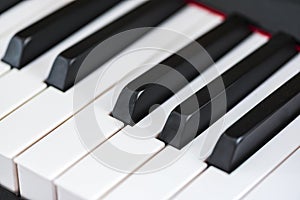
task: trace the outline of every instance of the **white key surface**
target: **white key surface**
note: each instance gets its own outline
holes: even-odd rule
[[[202,161],[198,159],[197,151],[198,147],[193,146],[187,149],[178,150],[170,146],[168,146],[160,152],[152,159],[148,162],[140,169],[136,173],[132,175],[123,182],[108,194],[105,197],[105,199],[118,199],[122,198],[127,199],[141,199],[139,198],[148,199],[166,199],[170,198],[173,194],[186,184],[197,175],[206,169],[207,165]],[[166,163],[166,166],[162,165]],[[172,158],[175,160],[170,160]]]
[[[171,53],[165,53],[153,54],[133,60],[134,65],[129,65],[126,69],[127,64],[126,59],[123,59],[124,64],[113,70],[114,76],[107,78],[95,92],[93,87],[97,83],[98,79],[108,69],[104,66],[96,71],[72,88],[64,93],[51,87],[47,89],[1,121],[0,124],[0,131],[6,133],[11,133],[8,135],[0,135],[0,154],[5,157],[0,163],[4,165],[11,164],[13,159],[33,144],[45,136],[54,129],[61,124],[97,96],[101,94],[118,82],[123,77],[132,70],[140,66],[146,59],[155,58],[154,64],[159,62]],[[6,174],[0,174],[0,183],[14,191],[18,190],[16,173],[14,165],[9,165],[5,171]],[[201,26],[201,31],[197,30],[199,34],[204,33],[221,22],[221,19],[212,15],[200,10],[198,15],[205,18],[195,19],[194,23],[205,22],[205,25]],[[179,41],[176,37],[177,43],[171,40],[165,43],[159,42],[163,49],[167,48],[169,44],[173,44],[174,50],[178,49],[190,41],[186,40]],[[133,49],[138,49],[146,44],[153,45],[153,41],[155,41],[155,37],[146,38],[138,45],[133,45]],[[80,95],[79,103],[73,105],[74,91],[82,91],[85,93]],[[182,15],[190,19],[189,12],[195,13],[194,8],[188,9],[186,15],[183,11]],[[188,32],[194,24],[187,25],[181,26]],[[174,18],[169,27],[179,27]],[[164,26],[168,28],[167,22]],[[109,66],[110,62],[109,63],[105,66]],[[120,62],[122,63],[122,58]]]
[[[2,62],[0,62],[0,79],[2,75],[3,75],[10,70],[10,66]]]
[[[248,194],[243,198],[244,200],[263,199],[269,199],[278,200],[283,199],[296,200],[300,199],[299,184],[300,186],[300,149],[295,152],[276,169],[260,183]]]
[[[300,146],[300,137],[299,133],[300,123],[300,116],[292,122],[275,137],[270,141],[251,157],[230,174],[228,174],[214,167],[210,167],[205,171],[195,180],[175,196],[176,199],[197,199],[201,198],[206,199],[222,199],[227,200],[240,199],[261,181],[271,172],[294,151]]]
[[[46,88],[46,84],[42,83],[41,80],[27,73],[20,73],[20,71],[16,69],[11,69],[7,74],[0,78],[0,91],[4,94],[0,100],[0,120],[6,116],[24,103],[32,97],[34,96]]]
[[[127,135],[121,131],[107,142],[103,144],[93,152],[93,156],[89,155],[78,163],[59,178],[55,182],[58,188],[58,199],[67,199],[67,197],[74,199],[98,199],[112,187],[121,181],[132,172],[154,155],[164,147],[164,143],[154,139],[138,140]],[[104,164],[98,159],[103,159]]]
[[[31,148],[14,160],[18,165],[19,182],[20,186],[20,192],[23,197],[30,199],[55,199],[56,195],[55,196],[56,191],[52,182],[56,177],[79,160],[89,152],[123,127],[123,123],[109,116],[112,109],[111,105],[112,93],[107,93],[86,108],[76,116],[76,119],[72,118],[59,127]],[[94,111],[96,119],[100,124],[101,130],[94,124],[90,125],[90,116]],[[85,124],[86,129],[83,134],[79,135],[80,133],[76,124],[78,120]],[[83,142],[87,140],[91,142],[89,144]],[[91,140],[87,139],[94,138]]]

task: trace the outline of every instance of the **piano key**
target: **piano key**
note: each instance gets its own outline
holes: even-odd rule
[[[16,147],[25,149],[33,143],[32,138],[25,134],[33,135],[46,134],[67,119],[73,112],[72,104],[73,100],[72,98],[73,94],[72,91],[65,95],[60,92],[53,89],[53,87],[45,90],[35,101],[30,101],[28,105],[21,107],[25,110],[18,111],[16,115],[7,120],[3,120],[0,122],[0,126],[8,128],[8,132],[15,134],[16,137],[21,134],[25,137],[20,139],[20,141],[16,141],[15,138],[7,138],[3,135],[8,140],[12,139],[14,141],[10,143],[12,148]],[[129,1],[124,3],[123,7],[117,9],[103,18],[101,17],[92,24],[87,26],[91,29],[86,29],[77,33],[75,37],[83,37],[90,32],[118,17],[119,13],[126,12],[129,10],[139,2],[133,2]],[[36,61],[38,65],[31,64],[32,67],[29,66],[21,70],[24,76],[29,77],[25,72],[37,78],[41,77],[39,85],[41,84],[43,79],[47,74],[47,66],[51,60],[40,58],[44,61]],[[0,173],[0,183],[13,191],[17,191],[18,187],[14,179],[16,177],[14,173],[7,173],[4,175]],[[55,112],[52,112],[52,109],[48,109],[44,105],[62,105],[63,109],[59,106],[56,107]],[[18,124],[19,127],[26,126],[15,131],[16,126],[14,123],[23,121],[22,125]],[[12,153],[8,158],[11,159],[21,152],[16,154]],[[8,155],[8,152],[0,151],[0,155]],[[13,170],[11,163],[8,163],[6,166]],[[36,120],[40,122],[39,126],[35,126]],[[58,52],[48,52],[54,56]],[[12,94],[12,97],[15,98],[17,92]],[[83,103],[84,105],[92,99],[87,98],[87,102]],[[92,84],[88,83],[84,86],[87,87]],[[15,79],[15,84],[17,84],[19,80]],[[69,42],[75,42],[71,39],[68,39]],[[23,117],[27,115],[32,117],[31,118]],[[6,127],[7,123],[11,128]],[[21,86],[17,85],[17,89]],[[26,82],[22,83],[26,85]],[[37,87],[35,83],[34,87]],[[16,146],[12,145],[16,143]],[[18,152],[17,148],[15,152]]]
[[[43,198],[51,197],[51,192],[53,193],[54,186],[51,187],[51,181],[53,181],[54,177],[66,170],[66,168],[77,161],[85,153],[85,149],[80,147],[80,142],[75,128],[70,128],[68,121],[57,130],[53,132],[43,140],[38,143],[24,153],[17,157],[16,162],[18,163],[20,183],[21,194],[28,198],[39,199],[38,196],[31,196],[36,195],[37,191],[43,191],[39,196],[43,194]],[[256,46],[265,41],[265,38],[258,37],[258,35],[254,35],[257,37],[248,38],[250,39],[241,47],[236,49],[233,55],[227,58],[227,62],[237,62],[239,61],[233,58],[242,57],[241,51],[249,54],[252,48],[252,52]],[[47,160],[42,162],[33,162],[33,161],[43,157],[47,153]],[[74,149],[69,151],[63,151],[65,144],[68,144],[68,149]],[[108,115],[100,121],[111,118]],[[51,147],[55,146],[56,151],[51,151]],[[38,184],[34,184],[35,180],[43,180],[41,181],[37,181]],[[59,150],[59,144],[62,144],[61,150]],[[107,110],[107,114],[112,111]],[[30,197],[28,193],[32,193]],[[99,98],[104,98],[104,95]],[[112,98],[107,98],[107,101]],[[49,179],[49,182],[44,181]],[[104,103],[97,103],[100,105]],[[168,110],[172,111],[172,108]],[[162,122],[161,129],[163,126]],[[69,153],[72,152],[72,155]]]
[[[10,41],[5,54],[2,60],[13,67],[20,69],[69,36],[97,17],[105,12],[121,1],[117,0],[102,2],[95,0],[86,1],[82,0],[78,0],[69,4],[44,18],[17,33],[14,36]]]
[[[54,1],[56,0],[46,0],[42,2],[36,1],[23,1],[19,4],[18,4],[12,9],[4,13],[0,17],[0,26],[2,27],[0,31],[0,56],[2,57],[8,44],[11,37],[19,30],[29,25],[39,19],[50,13],[69,2],[71,0]],[[0,76],[10,70],[10,66],[5,63],[0,61]],[[22,13],[22,17],[20,17],[19,13]]]
[[[148,55],[140,55],[132,54],[133,58],[125,59],[120,59],[120,65],[116,64],[116,68],[112,69],[115,76],[106,78],[102,85],[95,91],[93,87],[98,81],[99,77],[111,66],[110,62],[96,71],[69,90],[65,92],[50,87],[8,116],[0,122],[0,132],[10,132],[8,136],[4,135],[0,136],[0,155],[6,155],[0,162],[0,166],[6,166],[5,170],[0,170],[0,183],[13,191],[18,191],[15,163],[11,161],[18,155],[46,135],[73,115],[86,105],[97,96],[101,95],[119,81],[127,74],[138,67],[143,66],[148,59],[156,59],[150,62],[157,63],[169,56],[171,54],[164,54],[156,52]],[[215,26],[220,22],[220,18],[208,13],[207,11],[197,10],[193,7],[188,7],[173,18],[160,27],[173,30],[179,27],[183,27],[182,33],[188,35],[194,35],[196,31],[199,34],[203,34]],[[167,49],[171,43],[171,50],[176,51],[186,44],[191,40],[180,40],[176,37],[171,37],[174,39],[169,41],[166,38],[170,38],[170,34],[166,34],[164,42],[156,39],[162,37],[159,31],[157,35],[153,33],[145,36],[140,42],[138,41],[122,53],[126,55],[134,49],[140,49],[149,46],[155,49]],[[74,102],[74,91],[84,91],[84,97]],[[198,31],[194,28],[198,23],[203,24]],[[183,26],[178,26],[178,21],[184,22]],[[192,15],[194,20],[190,20],[191,24],[186,23],[187,19],[192,19]],[[117,66],[123,66],[132,63],[126,68]],[[51,108],[47,105],[58,105]],[[21,70],[28,70],[28,67]],[[135,1],[125,1],[129,3]],[[8,146],[4,144],[11,144]],[[31,116],[30,118],[25,116]]]
[[[9,191],[1,186],[0,187],[0,197],[1,197],[0,199],[3,200],[25,200],[21,198],[15,194]]]
[[[4,13],[0,17],[0,26],[3,27],[0,31],[0,53],[2,57],[9,43],[9,40],[13,37],[15,33],[24,28],[30,25],[49,14],[62,7],[68,3],[72,2],[72,0],[64,0],[60,1],[50,0],[44,0],[43,2],[35,1],[23,1],[12,9]],[[20,13],[22,13],[22,17],[20,17]]]
[[[280,70],[253,92],[246,98],[234,108],[225,115],[225,119],[221,119],[214,123],[211,127],[196,138],[190,145],[184,148],[193,148],[194,145],[198,147],[195,153],[197,155],[197,159],[204,162],[209,154],[205,151],[203,152],[202,148],[205,148],[205,142],[211,140],[211,135],[213,134],[217,137],[215,132],[221,132],[216,134],[222,133],[222,130],[225,130],[236,121],[244,114],[246,113],[263,99],[278,88],[281,84],[285,82],[299,72],[299,64],[300,56],[298,56],[291,61],[284,67]],[[168,190],[164,183],[163,184],[162,179],[165,180],[171,179],[174,177],[179,176],[178,171],[172,175],[168,178],[164,177],[159,179],[160,184],[158,187],[166,189],[166,191],[164,192],[172,191],[168,197],[168,199],[175,195],[178,191],[171,188]],[[190,171],[190,173],[193,173],[192,168],[193,164],[187,162],[184,169]],[[148,179],[139,178],[145,181],[139,181],[139,186],[147,185]],[[149,196],[156,196],[156,191],[161,189],[155,189],[152,185],[153,190]],[[127,181],[125,181],[122,188],[128,188],[132,184],[127,184]],[[207,145],[214,147],[214,143],[209,142]],[[116,194],[121,194],[117,187]],[[112,197],[115,197],[114,190],[112,193]],[[191,181],[195,177],[191,177],[191,179],[185,182]],[[206,198],[210,197],[208,193]],[[175,162],[172,166],[176,165]],[[183,178],[186,179],[186,177]]]
[[[214,142],[215,138],[211,143],[212,137],[218,138],[221,134],[242,116],[248,112],[256,105],[273,92],[284,83],[294,76],[299,72],[299,66],[300,56],[298,55],[281,69],[273,75],[265,82],[261,85],[253,92],[242,101],[235,107],[231,110],[222,118],[215,123],[208,129],[201,134],[197,138],[194,142],[198,145],[198,149],[197,156],[199,156],[199,159],[205,161],[210,154],[216,142]],[[203,198],[217,198],[215,199],[223,198],[221,195],[216,197],[211,197],[210,194],[202,190]],[[213,191],[213,182],[210,186],[210,191]],[[246,171],[242,173],[250,173]],[[226,192],[226,190],[222,190],[224,191],[219,192]],[[229,199],[235,199],[233,198],[226,198]],[[198,142],[202,140],[202,143]],[[209,148],[205,147],[208,146]],[[236,181],[240,180],[235,180]]]
[[[300,127],[300,117],[298,117],[268,143],[245,162],[230,174],[228,174],[214,167],[210,167],[196,178],[196,179],[179,192],[174,198],[179,199],[193,199],[194,197],[206,199],[223,199],[225,200],[240,199],[265,178],[293,152],[299,147],[300,136],[298,131]]]
[[[108,93],[103,95],[92,104],[87,107],[81,112],[76,115],[76,119],[72,118],[56,129],[42,140],[19,156],[15,160],[18,166],[18,175],[20,187],[20,194],[27,199],[38,199],[51,200],[55,199],[55,188],[52,182],[56,177],[83,157],[98,145],[104,142],[124,126],[121,122],[115,119],[109,115],[112,109],[111,100],[113,97],[113,92]],[[84,145],[82,141],[83,140],[79,135],[77,125],[78,120],[83,120],[90,119],[90,113],[95,113],[97,122],[101,122],[101,133],[98,127],[88,122],[84,122],[89,128],[89,130],[85,130],[85,138],[93,138],[92,142]],[[43,157],[47,157],[47,159],[42,161]],[[67,145],[68,149],[66,152],[66,146]]]
[[[180,149],[203,131],[208,128],[210,124],[216,121],[225,114],[225,112],[231,109],[257,87],[262,83],[271,75],[279,69],[290,59],[298,53],[295,47],[296,42],[290,37],[284,34],[277,34],[265,45],[248,57],[229,70],[216,79],[200,90],[193,96],[181,104],[171,113],[163,131],[158,138],[168,144]],[[222,102],[227,105],[216,107],[212,114],[211,105],[222,105]],[[224,89],[221,87],[215,88],[219,85],[221,80],[224,84]],[[199,116],[201,116],[201,120],[197,120]],[[186,109],[182,111],[181,109]]]
[[[139,167],[164,147],[163,143],[155,139],[149,139],[139,140],[127,135],[128,132],[121,131],[106,142],[98,147],[93,153],[93,155],[89,155],[80,161],[57,179],[55,182],[58,192],[58,199],[64,199],[69,196],[72,196],[72,199],[99,199],[104,194],[113,186],[117,184],[129,175],[127,174],[133,172]],[[104,164],[99,160],[100,158],[105,159],[104,161],[109,162]],[[126,162],[119,163],[121,160],[125,161],[124,158],[126,158]],[[112,167],[119,167],[117,170]],[[106,166],[108,164],[114,165],[112,166]],[[109,158],[106,156],[109,155]],[[80,175],[77,173],[80,172]]]
[[[164,123],[168,114],[164,116],[165,115],[160,115],[161,113],[158,109],[153,112],[151,116],[148,116],[148,119],[155,119],[155,123],[154,121],[155,126],[150,129],[147,129],[147,132],[149,132],[152,134],[156,135],[162,130]],[[233,62],[233,65],[236,61],[237,62],[243,58],[243,56],[247,56],[242,54],[236,54],[241,51],[244,47],[244,50],[243,50],[245,54],[249,54],[250,53],[248,49],[244,46],[243,48],[239,48],[235,49],[235,54],[232,53],[232,55],[227,57],[227,62]],[[141,121],[138,125],[138,127],[133,127],[131,128],[130,126],[126,127],[123,131],[127,133],[137,134],[141,135],[142,134],[148,135],[145,133],[140,133],[140,131],[139,127],[145,127],[149,122],[149,120],[148,121],[146,117],[145,119]],[[172,100],[174,101],[169,101],[168,104],[164,104],[164,109],[166,113],[171,112],[171,111],[177,104],[177,98],[174,97]],[[251,38],[253,40],[249,40],[247,44],[246,42],[244,45],[248,45],[249,48],[250,46],[250,41],[252,45],[255,40]],[[182,96],[188,97],[188,93],[182,93],[181,97]],[[254,44],[254,46],[258,46],[260,44]],[[252,51],[254,50],[253,46],[252,48],[251,46]],[[161,119],[163,116],[165,119]],[[68,195],[68,193],[66,194],[62,194],[64,195]],[[224,65],[226,62],[223,61]],[[115,135],[118,136],[118,135],[119,134]]]
[[[173,147],[169,146],[160,152],[149,161],[140,169],[134,174],[133,174],[119,185],[113,190],[104,197],[106,199],[118,199],[122,198],[129,199],[137,199],[141,197],[144,199],[169,199],[174,191],[178,191],[182,187],[188,183],[194,177],[206,169],[207,165],[202,161],[198,159],[197,154],[197,147],[192,150],[190,149],[185,149],[179,150]],[[160,163],[164,163],[171,158],[179,158],[173,163],[169,166],[165,166],[165,168],[157,169],[162,164]],[[158,171],[150,171],[156,168]]]
[[[10,70],[10,66],[5,64],[1,62],[0,63],[0,77]]]
[[[116,199],[122,197],[128,199],[133,198],[160,199],[168,199],[173,196],[176,192],[190,181],[201,172],[206,169],[206,165],[203,160],[199,160],[198,154],[200,146],[202,142],[202,137],[194,141],[191,146],[178,150],[170,146],[168,146],[164,149],[137,171],[138,173],[132,175],[108,194],[105,198],[108,199]],[[237,63],[267,41],[267,38],[255,33],[248,38],[220,59],[216,64],[218,71],[224,71]],[[167,167],[154,172],[141,174],[142,172],[146,172],[152,169],[159,164],[163,163],[173,157],[179,157],[176,161]],[[205,85],[196,79],[191,83],[198,87]],[[176,102],[173,107],[168,110],[169,114],[176,105]],[[142,188],[151,188],[151,190],[138,189],[137,187]],[[206,70],[203,75],[208,74]],[[215,72],[210,74],[216,76]],[[156,132],[158,134],[162,129]],[[204,76],[209,78],[209,75]],[[160,121],[167,121],[165,119]],[[155,184],[159,182],[161,184]],[[162,124],[161,128],[163,128]]]
[[[205,138],[199,153],[202,160],[206,160],[212,152],[218,140],[223,133],[231,126],[243,116],[280,87],[289,80],[296,75],[299,71],[299,67],[300,57],[299,52],[296,56],[264,82],[233,108],[229,111],[221,118],[218,121],[211,125],[209,129],[205,130],[199,137]]]
[[[21,2],[21,0],[12,0],[8,1],[1,1],[0,4],[0,14],[4,12],[17,4]]]
[[[227,172],[230,173],[240,165],[272,138],[282,129],[300,114],[300,74],[298,74],[285,84],[269,96],[249,112],[223,133],[215,147],[213,152],[207,160],[209,164]]]
[[[237,16],[232,16],[223,23],[205,35],[196,40],[207,51],[202,51],[196,48],[194,43],[184,48],[147,72],[131,82],[124,88],[117,102],[113,111],[113,116],[127,124],[133,125],[146,116],[152,106],[161,104],[173,95],[172,93],[177,91],[183,87],[188,82],[192,80],[216,61],[236,45],[248,36],[251,32],[249,28],[248,29],[249,23],[245,20]],[[175,78],[170,79],[175,70],[180,73],[184,79],[180,81],[178,77],[176,82],[172,81]],[[199,62],[198,66],[194,66],[190,63],[195,63]],[[188,58],[182,59],[182,55],[187,55]],[[164,71],[165,66],[171,67]],[[150,85],[147,83],[154,83]]]
[[[96,199],[103,198],[107,191],[111,190],[115,186],[126,178],[129,174],[118,171],[126,169],[125,172],[133,173],[135,169],[134,167],[128,167],[128,164],[121,165],[123,169],[115,170],[114,166],[110,167],[102,164],[94,158],[94,153],[84,158],[57,179],[55,183],[58,189],[58,199],[64,199],[68,198],[73,199],[80,199],[84,198],[89,199]],[[139,131],[141,131],[140,127],[145,127],[145,125],[149,123],[149,119],[155,120],[154,125],[149,132],[155,133],[159,133],[163,127],[164,121],[168,115],[162,116],[160,110],[161,109],[169,113],[176,105],[177,101],[175,97],[162,106],[165,108],[157,109],[141,121],[135,127],[128,126],[120,132],[116,134],[113,138],[123,138],[114,143],[114,141],[109,140],[94,151],[96,151],[103,156],[108,155],[119,155],[116,153],[112,153],[112,150],[108,143],[112,142],[117,147],[123,148],[132,146],[132,143],[123,137],[126,132],[126,137],[136,140],[130,135],[148,135]],[[139,141],[140,147],[141,149],[138,150],[139,154],[143,154],[139,151],[143,151],[144,144]],[[120,154],[119,159],[114,157],[110,160],[118,160],[125,156]],[[126,150],[122,149],[126,152],[136,152],[132,150]],[[183,94],[187,98],[187,93],[183,93]],[[125,163],[130,162],[127,158]],[[159,141],[154,139],[151,141]],[[80,171],[80,177],[78,176]]]
[[[5,75],[1,78],[0,79],[0,91],[2,91],[4,95],[3,96],[0,101],[0,120],[16,109],[27,101],[32,97],[40,92],[46,88],[46,85],[42,83],[41,82],[38,78],[27,73],[20,73],[18,70],[12,69]],[[8,90],[9,88],[10,92],[8,94]]]
[[[0,119],[6,116],[13,111],[36,95],[47,87],[45,83],[43,82],[46,78],[50,70],[53,61],[59,52],[60,52],[74,44],[103,26],[110,22],[114,19],[137,6],[141,2],[124,2],[109,11],[96,19],[88,25],[84,27],[80,30],[48,52],[44,55],[37,59],[21,70],[14,69],[9,72],[4,77],[0,78],[0,91],[7,94],[1,98],[0,103]],[[6,93],[8,84],[10,87],[10,93]],[[22,83],[20,86],[20,82]]]
[[[260,183],[248,194],[243,198],[244,200],[255,199],[263,199],[267,198],[278,199],[285,199],[296,200],[300,198],[299,189],[300,171],[299,173],[300,165],[300,149],[295,152],[286,160],[274,171],[268,176]]]
[[[77,134],[77,129],[73,122],[73,117],[42,140],[15,159],[18,164],[19,172],[21,194],[28,198],[39,199],[41,194],[44,198],[52,197],[53,189],[53,180],[60,174],[86,154],[86,150],[80,146],[80,141]],[[169,29],[173,29],[182,32],[187,35],[191,34],[192,37],[196,37],[200,34],[204,34],[208,30],[219,23],[221,19],[193,7],[188,6],[174,17],[166,22],[162,27]],[[173,47],[175,51],[188,43],[191,40],[187,40],[178,47],[178,43],[181,43],[176,36],[170,41],[165,40],[164,44],[155,38],[162,38],[162,33],[158,30],[147,35],[140,41],[133,45],[132,49],[139,49],[150,43],[153,47],[150,49],[166,49],[169,45],[174,46],[174,41],[177,40],[177,47]],[[155,58],[155,63],[160,61],[170,55],[164,53],[163,57],[156,50],[148,51],[144,53],[139,50],[138,55],[136,53],[130,57],[127,56],[118,66],[122,66],[126,64],[130,66],[141,66],[147,58]],[[101,121],[106,120],[111,127],[108,126],[109,133],[113,134],[115,130],[120,128],[120,126],[113,126],[115,121],[118,124],[116,120],[108,115],[112,112],[111,96],[115,93],[110,92],[109,95],[105,94],[99,97],[99,99],[94,103],[101,105],[106,98],[105,111],[97,114],[101,117]],[[47,161],[39,162],[32,162],[32,160],[38,159],[45,156],[43,155],[47,154]],[[195,30],[194,26],[198,24],[203,24],[199,30]],[[64,151],[65,144],[68,144],[68,149],[75,149],[71,151]],[[186,19],[190,19],[193,15],[195,18],[186,23]],[[44,180],[42,181],[37,181],[38,184],[34,184],[33,180]],[[100,144],[101,140],[99,141],[95,141],[95,145]],[[54,145],[57,151],[51,150]],[[78,116],[86,116],[80,112]],[[170,39],[171,35],[169,34],[165,36]],[[158,41],[155,47],[153,41]],[[115,81],[117,81],[121,78],[116,77]],[[182,23],[182,26],[178,26],[178,23]],[[190,30],[194,30],[196,34],[195,34]],[[37,191],[43,191],[42,193],[38,193]],[[60,144],[62,144],[60,151]],[[139,73],[134,76],[140,75]],[[124,82],[123,88],[126,83]],[[85,112],[86,108],[82,111]],[[93,145],[89,148],[92,149]],[[111,107],[109,111],[109,106]]]
[[[218,76],[218,72],[217,74],[213,67],[203,72],[204,81],[200,75],[188,85],[186,86],[177,93],[163,104],[139,122],[136,126],[149,128],[146,130],[141,131],[138,129],[136,134],[140,137],[149,137],[149,135],[156,137],[162,130],[166,121],[167,117],[174,108],[179,104],[188,98],[192,93],[200,88],[204,87],[208,82],[206,81],[212,80]],[[244,42],[235,48],[222,58],[217,64],[217,71],[225,71],[232,66],[241,60],[265,42],[266,38],[253,34],[253,36],[248,39]],[[128,129],[132,133],[135,126],[126,126],[125,130]],[[156,124],[152,127],[147,127],[150,124]],[[123,89],[124,83],[121,86]]]
[[[180,0],[170,1],[166,0],[160,1],[156,0],[146,2],[145,4],[110,24],[77,44],[61,53],[55,61],[49,76],[46,80],[47,84],[57,88],[63,91],[65,91],[74,85],[75,81],[79,81],[110,59],[116,54],[125,49],[125,47],[131,44],[151,29],[146,29],[137,31],[130,37],[123,38],[118,41],[118,44],[115,49],[110,48],[110,51],[102,51],[98,61],[89,65],[85,65],[85,68],[78,74],[80,66],[88,54],[99,44],[112,36],[125,31],[137,28],[151,27],[155,27],[180,9],[186,4],[184,0]],[[64,75],[61,74],[63,70]]]
[[[241,102],[235,107],[231,110],[222,118],[215,123],[208,129],[201,134],[194,142],[198,145],[198,150],[197,154],[201,160],[205,161],[208,156],[212,150],[206,150],[206,146],[209,146],[209,149],[213,148],[215,146],[215,142],[206,142],[212,139],[211,136],[216,138],[242,116],[250,110],[256,105],[270,94],[276,90],[281,85],[292,77],[299,72],[299,66],[300,56],[298,55],[281,69],[273,75],[265,82],[261,85]],[[204,197],[211,198],[210,193],[206,193]],[[221,196],[214,198],[221,198]],[[218,131],[220,133],[214,133]],[[202,143],[198,142],[202,140]],[[248,171],[243,173],[249,173]],[[231,197],[227,199],[232,199]]]

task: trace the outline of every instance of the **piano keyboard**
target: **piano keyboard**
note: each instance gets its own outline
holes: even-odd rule
[[[295,37],[295,31],[267,31],[245,13],[226,14],[198,0],[194,1],[176,0],[127,1],[115,0],[106,1],[92,0],[34,0],[28,1],[13,0],[0,2],[0,89],[0,200],[84,200],[113,199],[246,199],[299,199],[300,161],[300,72],[299,38]]]

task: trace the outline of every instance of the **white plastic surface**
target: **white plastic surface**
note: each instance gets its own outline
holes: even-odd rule
[[[300,149],[295,152],[286,160],[274,171],[264,180],[255,187],[243,200],[264,199],[268,199],[279,200],[283,199],[296,200],[300,199],[299,184],[300,186]]]
[[[292,153],[300,146],[300,137],[299,133],[300,123],[300,117],[298,117],[269,142],[245,162],[230,174],[228,174],[218,169],[211,167],[204,172],[175,197],[177,199],[197,199],[201,198],[208,199],[218,199],[231,200],[240,199],[245,195],[261,181],[266,177]]]

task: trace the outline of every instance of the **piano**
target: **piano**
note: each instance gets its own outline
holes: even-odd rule
[[[115,0],[45,0],[41,1],[1,0],[0,5],[0,168],[0,200],[80,200],[119,199],[202,199],[213,200],[300,199],[300,54],[300,28],[299,23],[300,3],[296,0],[188,0],[133,0],[129,1]]]

